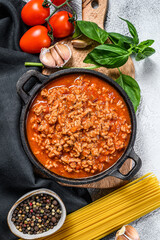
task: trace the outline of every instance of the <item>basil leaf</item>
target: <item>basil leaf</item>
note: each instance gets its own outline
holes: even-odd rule
[[[126,36],[123,35],[118,33],[110,32],[109,35],[110,40],[116,45],[122,46],[122,43],[121,45],[119,44],[123,42],[123,44],[126,49],[130,48],[130,46],[134,44],[133,38]]]
[[[119,40],[117,45],[121,47],[126,49],[124,42],[120,39],[121,40]]]
[[[142,51],[146,48],[150,46],[154,43],[154,40],[145,40],[147,41],[143,41],[136,47]]]
[[[81,34],[82,36],[82,33],[76,23],[75,30],[75,31],[72,37],[72,38],[76,38],[80,36]]]
[[[127,61],[130,54],[127,50],[118,46],[116,46],[112,44],[105,44],[103,45],[97,46],[95,49],[90,52],[84,60],[84,63],[93,63],[93,61],[99,64],[108,68],[114,68],[119,67],[125,64]]]
[[[80,30],[83,34],[89,38],[98,42],[102,44],[106,41],[108,37],[108,33],[104,30],[99,27],[96,23],[87,21],[84,21],[80,20],[82,21],[77,21],[77,25]]]
[[[143,60],[144,59],[150,56],[155,53],[155,49],[154,49],[150,47],[146,47],[143,51],[139,52],[138,53],[135,59],[137,61]]]
[[[84,60],[83,62],[85,63],[89,63],[92,64],[97,65],[97,64],[91,56],[89,53]]]
[[[135,111],[136,111],[138,106],[139,106],[140,100],[140,88],[138,84],[135,79],[134,79],[131,77],[127,75],[125,75],[121,73],[119,78],[117,79],[116,80],[116,81],[125,91],[129,97],[133,105]]]
[[[133,24],[127,20],[120,17],[120,19],[126,22],[127,23],[130,34],[133,36],[134,43],[137,44],[139,43],[139,40],[137,31]]]

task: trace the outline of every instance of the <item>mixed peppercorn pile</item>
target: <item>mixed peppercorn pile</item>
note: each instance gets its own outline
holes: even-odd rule
[[[61,208],[59,203],[55,198],[50,195],[46,194],[37,194],[39,195],[34,195],[21,203],[16,207],[12,215],[11,221],[12,219],[12,221],[15,225],[17,229],[25,234],[39,234],[47,231],[54,228],[57,224],[58,223],[62,213]]]

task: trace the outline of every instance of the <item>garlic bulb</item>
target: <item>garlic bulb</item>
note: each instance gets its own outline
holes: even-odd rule
[[[71,57],[71,51],[68,45],[67,44],[57,43],[56,44],[48,48],[42,48],[39,58],[40,58],[40,60],[43,64],[45,66],[48,68],[57,68],[62,67],[68,62]]]
[[[137,233],[136,229],[129,225],[125,225],[127,226],[123,226],[116,234],[116,236],[115,240],[140,240],[138,232]]]

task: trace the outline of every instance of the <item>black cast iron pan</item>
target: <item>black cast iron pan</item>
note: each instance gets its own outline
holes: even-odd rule
[[[100,180],[108,176],[113,176],[119,178],[123,180],[129,180],[137,173],[141,166],[141,160],[134,151],[133,147],[134,145],[136,134],[136,119],[134,109],[132,104],[129,98],[123,89],[113,80],[107,76],[103,74],[96,71],[83,69],[77,69],[71,69],[61,70],[48,76],[43,75],[39,72],[34,70],[30,70],[23,74],[21,78],[17,81],[17,92],[22,100],[22,109],[20,119],[20,134],[23,147],[28,157],[33,164],[42,172],[46,174],[51,178],[63,183],[74,185],[78,185],[92,183]],[[74,179],[63,177],[56,174],[50,171],[43,166],[36,158],[33,154],[28,143],[26,133],[26,124],[27,114],[31,104],[38,92],[47,84],[57,78],[65,75],[72,74],[76,74],[74,73],[81,74],[91,74],[100,78],[108,83],[118,91],[123,98],[127,105],[130,115],[131,120],[132,130],[130,141],[126,150],[119,160],[115,163],[108,169],[96,175],[84,178]],[[131,158],[135,164],[127,175],[123,175],[119,170],[123,164],[128,158]],[[36,77],[37,82],[32,88],[29,92],[24,90],[25,84],[29,81],[31,77]]]

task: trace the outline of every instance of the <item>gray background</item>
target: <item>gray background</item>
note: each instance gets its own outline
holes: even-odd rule
[[[160,180],[160,103],[160,0],[123,0],[119,1],[115,0],[110,0],[108,6],[108,10],[106,18],[105,27],[107,31],[117,32],[129,35],[127,25],[118,18],[118,16],[125,18],[132,22],[135,26],[139,34],[140,41],[148,39],[154,39],[155,41],[153,46],[156,50],[155,54],[146,60],[139,62],[134,61],[136,72],[136,79],[140,86],[141,90],[141,103],[137,113],[137,125],[138,123],[137,136],[135,146],[135,150],[141,158],[143,162],[143,165],[136,177],[140,177],[146,173],[153,171]],[[159,209],[130,224],[138,230],[141,240],[160,240],[160,209]],[[81,0],[73,0],[72,4],[77,11],[79,19],[81,17]],[[94,199],[102,195],[107,194],[107,191],[95,190],[90,192]],[[106,240],[114,240],[115,232],[104,239]]]
[[[105,29],[108,31],[113,31],[128,35],[127,25],[120,20],[118,16],[125,18],[132,22],[135,26],[139,34],[140,41],[148,39],[154,39],[155,41],[153,46],[156,50],[155,54],[149,58],[140,62],[134,61],[136,73],[136,79],[140,86],[141,90],[141,103],[137,113],[137,125],[138,123],[137,136],[135,146],[135,150],[142,160],[143,164],[141,169],[136,176],[137,177],[152,171],[156,174],[160,181],[160,1],[158,0],[123,0],[119,1],[115,0],[110,0],[109,3],[107,16],[105,24]],[[151,213],[132,223],[132,224],[139,232],[141,240],[160,240],[160,209]],[[112,235],[105,238],[107,240],[112,240],[114,235]]]

